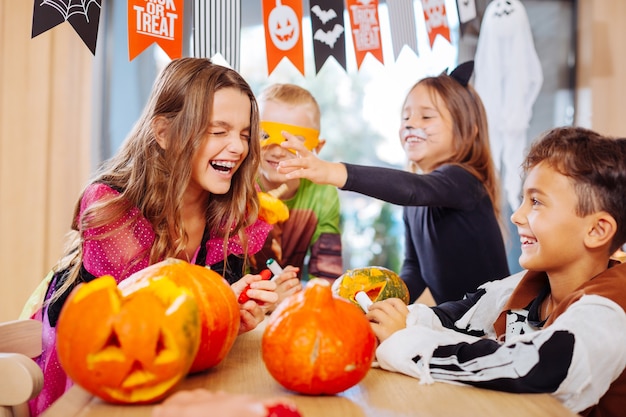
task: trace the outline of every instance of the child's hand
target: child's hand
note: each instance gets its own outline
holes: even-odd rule
[[[242,291],[239,295],[238,300],[239,304],[243,304],[251,298],[249,294],[248,295],[248,291],[251,287],[251,284],[248,284]],[[266,270],[262,270],[259,274],[260,275],[262,280],[269,280],[272,276],[272,272],[268,269],[264,269]]]
[[[278,298],[277,302],[271,305],[268,305],[266,311],[271,312],[275,309],[278,304],[291,295],[296,293],[302,290],[302,286],[300,280],[297,275],[299,268],[289,265],[284,268],[283,272],[271,280],[277,284],[276,293],[278,294]]]
[[[329,184],[337,187],[341,187],[345,185],[347,178],[347,171],[345,165],[338,163],[329,162],[318,158],[313,152],[308,150],[299,139],[287,132],[283,132],[283,136],[288,139],[280,144],[284,148],[296,150],[298,158],[283,160],[279,163],[278,171],[285,174],[288,179],[299,178],[306,178],[318,184]]]
[[[253,329],[265,319],[265,311],[261,306],[267,304],[275,304],[278,300],[278,295],[275,290],[277,286],[275,282],[268,280],[263,280],[261,275],[255,275],[247,274],[231,286],[238,299],[245,290],[247,295],[248,300],[240,304],[240,325],[239,334],[244,333]]]
[[[369,307],[369,311],[366,315],[376,336],[381,343],[397,331],[406,328],[406,318],[409,313],[407,305],[401,300],[397,298],[391,298],[374,303]]]

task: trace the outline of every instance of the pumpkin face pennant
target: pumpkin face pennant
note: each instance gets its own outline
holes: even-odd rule
[[[304,75],[304,53],[302,35],[302,0],[263,0],[263,10],[266,48],[268,71],[269,76],[284,57],[290,60],[295,67]]]

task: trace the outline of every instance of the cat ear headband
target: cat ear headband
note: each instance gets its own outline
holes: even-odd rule
[[[462,86],[467,87],[468,84],[473,72],[474,66],[474,60],[468,61],[458,65],[449,75],[452,78],[459,82]],[[443,74],[445,74],[445,70]]]

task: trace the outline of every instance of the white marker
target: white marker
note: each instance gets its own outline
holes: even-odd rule
[[[274,276],[270,279],[273,280],[278,276],[283,273],[283,268],[279,265],[277,261],[276,261],[272,258],[271,258],[266,261],[266,265],[271,272],[272,272]]]
[[[355,298],[358,303],[365,312],[366,313],[368,313],[369,309],[369,308],[373,303],[372,301],[367,294],[363,291],[360,291],[356,293]]]

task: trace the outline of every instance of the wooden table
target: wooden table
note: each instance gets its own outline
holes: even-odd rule
[[[252,394],[262,398],[267,397],[288,396],[296,403],[304,417],[390,417],[411,416],[428,417],[432,416],[473,417],[505,416],[510,417],[572,417],[577,416],[548,394],[512,394],[444,383],[421,385],[417,379],[400,374],[373,368],[359,384],[336,396],[302,396],[287,391],[278,384],[266,370],[260,352],[260,340],[263,329],[262,325],[252,332],[239,336],[227,358],[217,367],[206,372],[190,376],[181,383],[178,389],[206,388],[210,390]],[[150,417],[152,406],[125,406],[106,404],[75,385],[44,413],[42,417]],[[212,415],[207,407],[207,415]]]

